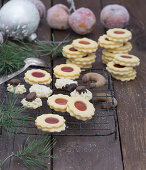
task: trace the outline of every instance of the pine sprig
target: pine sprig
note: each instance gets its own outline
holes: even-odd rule
[[[41,159],[48,158],[55,158],[49,154],[49,153],[53,147],[54,147],[56,143],[56,139],[51,139],[51,137],[46,136],[42,136],[44,137],[34,139],[31,142],[29,137],[26,139],[24,144],[18,145],[18,151],[15,152],[17,153],[13,153],[6,158],[0,164],[0,169],[1,169],[5,162],[11,157],[16,157],[23,161],[24,165],[28,168],[31,169],[35,169],[35,167],[37,167],[43,169],[48,169],[48,165]]]
[[[34,57],[36,54],[35,50],[32,50],[30,47],[26,46],[21,46],[13,42],[7,41],[3,43],[0,46],[0,75],[4,74],[8,74],[20,69],[23,65],[24,67],[24,59],[26,59],[28,57]]]
[[[5,43],[0,44],[0,75],[7,74],[11,73],[18,70],[25,65],[24,60],[29,57],[35,57],[52,56],[49,58],[53,59],[58,56],[62,56],[62,50],[63,46],[67,44],[70,41],[67,35],[64,40],[60,42],[50,41],[36,41],[36,43],[35,44],[29,43],[27,43],[23,41],[18,41],[18,43],[13,42],[9,41],[3,42]]]
[[[9,136],[13,133],[14,133],[15,129],[16,126],[20,126],[25,120],[25,126],[27,126],[27,123],[26,122],[30,120],[33,120],[33,118],[25,115],[25,116],[21,114],[23,112],[24,112],[25,108],[23,107],[16,107],[16,103],[18,98],[14,95],[16,94],[10,94],[9,96],[5,96],[5,97],[2,103],[0,103],[0,124],[1,128],[5,130]],[[21,115],[20,117],[20,113]]]

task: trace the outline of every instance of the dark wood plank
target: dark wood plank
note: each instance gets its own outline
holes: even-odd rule
[[[24,141],[28,136],[29,135],[12,135],[9,139],[7,135],[3,135],[5,136],[0,139],[0,160],[2,160],[13,152],[16,152],[18,149],[18,144],[22,144]],[[51,34],[50,29],[46,22],[46,20],[45,18],[41,21],[36,33],[37,33],[39,41],[40,40],[50,40],[50,36]],[[3,169],[6,170],[24,170],[29,169],[25,167],[21,161],[15,158],[11,158],[13,159],[8,160],[4,166]],[[48,3],[46,0],[42,0],[45,5],[47,9],[51,6],[51,2],[49,1]],[[50,159],[45,160],[48,165],[48,169],[51,169]],[[48,56],[44,58],[48,63],[49,65],[50,63],[50,57]],[[45,113],[47,113],[47,109],[42,108],[42,112]],[[1,94],[0,97],[2,99],[3,94]],[[3,92],[3,91],[2,87],[0,91]],[[33,139],[36,136],[32,136]]]
[[[133,37],[132,41],[133,49],[130,53],[137,56],[140,58],[141,62],[140,66],[136,68],[137,72],[137,78],[133,81],[127,83],[123,83],[115,80],[114,83],[115,94],[118,101],[118,115],[119,125],[121,140],[123,157],[124,165],[125,170],[142,170],[146,169],[146,164],[145,159],[146,161],[145,148],[145,141],[146,141],[144,132],[146,116],[145,114],[146,112],[145,102],[146,94],[146,88],[145,90],[146,81],[145,77],[146,73],[146,60],[145,56],[146,50],[146,44],[144,43],[146,40],[146,31],[145,26],[146,22],[145,17],[146,13],[145,8],[146,10],[146,5],[145,0],[138,0],[140,1],[132,0],[134,1],[126,0],[119,0],[118,4],[124,5],[129,10],[131,18],[128,28],[132,31]],[[117,1],[113,0],[105,1],[107,0],[102,0],[103,6],[112,3],[117,3]]]
[[[116,142],[113,135],[111,136],[105,137],[57,137],[57,142],[56,146],[53,150],[53,154],[59,158],[59,160],[53,160],[53,169],[56,170],[75,170],[73,169],[80,170],[92,170],[90,169],[94,170],[101,169],[106,170],[110,169],[114,170],[119,169],[117,170],[122,170],[123,168],[121,156],[119,138]],[[103,34],[104,30],[98,21],[99,19],[99,13],[101,8],[100,1],[93,1],[95,0],[88,1],[82,0],[78,1],[76,0],[75,3],[77,8],[82,7],[86,7],[92,9],[96,16],[97,20],[97,22],[95,30],[90,34],[86,35],[86,37],[88,37],[92,39],[97,41],[99,36]],[[71,30],[63,31],[54,30],[54,35],[56,40],[63,40],[65,36],[69,33],[71,33],[71,38],[73,39],[78,38],[83,36],[78,35]],[[101,50],[98,50],[97,55],[98,56],[94,65],[94,67],[98,68],[102,68],[103,67],[100,56]],[[54,60],[54,66],[58,64],[63,63],[65,62],[63,58],[59,57],[59,58]],[[53,0],[53,4],[55,4],[60,3],[60,2],[59,0]],[[61,3],[65,4],[66,4],[66,0],[62,1],[61,1]]]

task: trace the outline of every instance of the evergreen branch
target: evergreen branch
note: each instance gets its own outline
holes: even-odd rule
[[[17,126],[18,126],[22,125],[25,120],[26,127],[27,125],[26,121],[33,120],[33,118],[25,115],[26,116],[22,115],[20,116],[21,113],[24,112],[25,108],[23,107],[16,107],[17,100],[18,98],[14,95],[16,94],[10,94],[9,96],[5,96],[5,97],[2,103],[0,103],[0,125],[2,128],[2,129],[6,130],[7,133],[10,137],[11,133],[14,133],[16,125]]]
[[[25,141],[24,145],[18,145],[18,151],[15,152],[17,153],[13,153],[6,158],[0,164],[0,169],[2,168],[4,164],[8,159],[12,157],[16,157],[23,161],[24,165],[28,168],[31,169],[35,169],[35,167],[37,167],[43,169],[48,169],[48,165],[41,159],[48,158],[56,158],[52,156],[49,153],[53,147],[54,147],[56,143],[56,139],[51,139],[51,138],[47,136],[42,136],[44,137],[33,139],[35,140],[30,141],[30,140],[29,136]]]

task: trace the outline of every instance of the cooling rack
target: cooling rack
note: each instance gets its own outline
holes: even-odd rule
[[[83,85],[87,87],[92,93],[94,98],[96,93],[105,93],[109,95],[105,97],[112,97],[112,106],[113,107],[104,109],[101,107],[103,103],[105,104],[109,104],[109,102],[97,102],[91,101],[93,104],[95,108],[95,114],[91,120],[84,121],[78,120],[73,117],[72,117],[67,113],[57,112],[53,110],[51,110],[47,104],[47,99],[42,99],[43,106],[39,108],[34,110],[32,109],[26,109],[23,114],[28,115],[34,118],[34,120],[38,116],[42,114],[52,113],[53,114],[58,114],[64,117],[66,121],[66,130],[62,132],[58,133],[54,133],[42,132],[43,131],[37,129],[35,125],[34,121],[22,121],[20,126],[15,126],[15,133],[20,134],[36,135],[43,134],[47,134],[45,133],[55,136],[106,136],[110,135],[115,134],[115,138],[117,135],[117,122],[116,109],[113,102],[114,97],[114,93],[113,88],[111,76],[105,69],[100,69],[92,68],[90,69],[85,69],[85,71],[81,73],[81,75],[79,79],[77,79],[78,83],[78,85]],[[106,78],[106,83],[102,88],[96,89],[91,89],[90,90],[88,82],[87,84],[83,84],[81,80],[83,74],[87,73],[88,72],[94,72],[98,73],[102,75]],[[49,72],[52,76],[52,83],[49,85],[52,90],[53,88],[53,94],[58,94],[60,93],[69,95],[69,93],[62,90],[59,90],[55,88],[55,82],[56,80],[54,74],[53,76],[53,71],[52,67],[48,67],[44,69]],[[16,77],[21,80],[21,84],[24,84],[27,89],[27,93],[28,93],[30,86],[30,85],[25,83],[24,78],[24,73],[23,73]],[[18,100],[17,101],[16,106],[20,107],[21,106],[21,100],[27,95],[25,94],[21,94],[23,95],[16,95],[18,96]],[[7,87],[7,83],[5,83],[5,91]],[[31,69],[33,68],[28,68]],[[26,125],[27,122],[27,127]]]

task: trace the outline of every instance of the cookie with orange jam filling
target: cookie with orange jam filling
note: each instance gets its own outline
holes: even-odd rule
[[[79,51],[85,52],[88,53],[95,52],[98,48],[98,43],[97,42],[87,38],[80,38],[82,39],[77,39],[73,40],[73,41],[72,45],[75,46],[73,47]]]
[[[107,32],[108,39],[112,41],[126,42],[132,38],[132,33],[129,31],[125,29],[117,28],[112,28],[114,29],[109,29]]]
[[[63,47],[62,52],[63,56],[67,58],[81,58],[86,55],[87,55],[87,53],[79,51],[78,50],[74,48],[72,44],[68,45],[67,45]]]
[[[81,71],[80,67],[77,66],[73,64],[59,64],[61,65],[57,65],[53,70],[54,70],[54,74],[56,77],[57,78],[68,78],[73,80],[78,78],[80,75]]]
[[[75,96],[77,97],[71,97],[68,102],[67,105],[67,111],[70,115],[71,116],[76,118],[77,119],[85,121],[91,119],[94,115],[95,113],[95,109],[92,103],[91,103],[87,100],[84,98],[80,96]]]
[[[59,132],[64,131],[66,126],[65,123],[65,119],[63,117],[56,114],[44,114],[42,115],[37,117],[36,121],[35,119],[35,125],[38,127],[36,128],[43,130],[41,131],[54,132]]]
[[[56,110],[54,111],[66,112],[67,104],[68,101],[70,97],[68,95],[58,94],[56,95],[52,95],[52,96],[48,98],[47,103],[50,107],[50,108]]]
[[[47,72],[47,71],[39,69],[31,69],[33,70],[29,70],[25,73],[25,77],[24,78],[26,82],[32,85],[35,84],[50,84],[52,80],[50,73]]]

